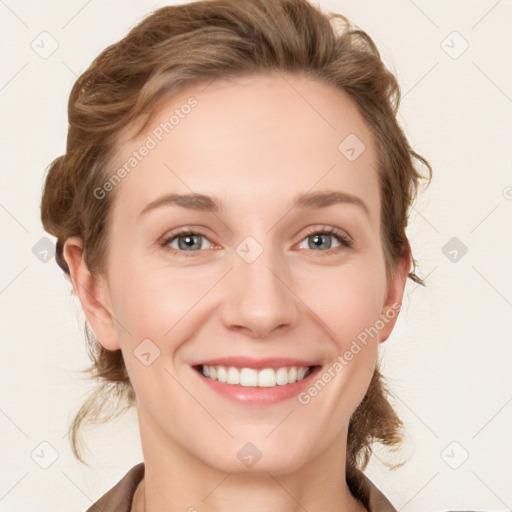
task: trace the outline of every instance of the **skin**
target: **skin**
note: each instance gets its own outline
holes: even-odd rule
[[[133,126],[124,130],[115,163],[121,166],[156,127],[193,95],[199,103],[137,166],[116,188],[107,265],[102,274],[91,275],[83,259],[81,238],[68,238],[63,250],[85,314],[100,343],[109,350],[121,349],[137,396],[137,408],[146,473],[134,499],[132,511],[147,510],[247,511],[278,510],[283,512],[341,510],[352,512],[366,510],[346,486],[344,465],[349,418],[367,391],[378,355],[378,345],[389,337],[397,316],[390,320],[320,393],[304,406],[294,398],[268,406],[245,406],[214,393],[189,365],[198,361],[230,355],[279,356],[317,360],[326,367],[347,350],[354,339],[390,308],[401,302],[410,260],[398,261],[393,276],[386,276],[380,229],[380,201],[375,144],[371,134],[348,95],[329,85],[294,75],[267,74],[214,82],[189,88],[162,104],[148,131],[132,141]],[[193,192],[218,196],[225,206],[222,212],[196,211],[170,205],[153,210],[140,218],[141,209],[163,194]],[[318,191],[342,191],[362,199],[369,211],[347,202],[315,210],[289,208],[292,200],[299,192]],[[180,254],[169,252],[157,242],[170,237],[173,230],[187,226],[204,236],[188,254],[184,236]],[[351,162],[337,148],[348,134],[356,134],[367,149]],[[160,349],[160,355],[147,367],[132,352],[147,337]],[[250,264],[235,251],[248,235],[256,239],[264,252]],[[251,468],[243,466],[236,454],[248,441],[257,446],[263,457]],[[332,226],[339,229],[354,242],[349,249],[330,236],[314,245],[314,234]],[[167,244],[178,251],[179,238]],[[337,252],[326,255],[329,242]]]

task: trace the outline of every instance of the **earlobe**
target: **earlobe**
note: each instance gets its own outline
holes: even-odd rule
[[[108,350],[116,350],[120,348],[117,329],[110,302],[106,281],[99,275],[92,274],[86,264],[83,249],[83,240],[77,236],[66,239],[63,248],[63,256],[69,268],[71,281],[78,296],[85,315],[99,343]]]
[[[410,250],[407,255],[396,263],[392,279],[389,285],[387,295],[382,313],[384,325],[380,332],[379,341],[381,344],[388,339],[397,321],[402,303],[405,286],[410,269],[411,261]]]

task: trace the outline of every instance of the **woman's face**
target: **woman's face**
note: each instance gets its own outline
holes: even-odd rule
[[[89,320],[101,344],[111,350],[121,348],[135,391],[144,453],[182,453],[222,471],[262,471],[287,472],[326,457],[343,461],[349,418],[367,391],[376,363],[378,343],[388,337],[398,313],[394,308],[401,300],[408,265],[399,266],[388,289],[380,228],[380,201],[376,149],[371,134],[347,94],[327,85],[296,76],[275,74],[225,80],[188,88],[162,106],[148,130],[132,141],[124,133],[112,172],[116,177],[94,194],[99,197],[115,192],[106,272],[99,282],[101,301],[114,318],[99,320],[91,315]]]

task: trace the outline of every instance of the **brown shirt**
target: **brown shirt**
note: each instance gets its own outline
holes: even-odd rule
[[[130,512],[135,491],[144,476],[145,467],[143,461],[128,471],[122,479],[87,510],[86,512]],[[397,512],[396,510],[386,498],[370,480],[361,471],[355,470],[349,475],[347,475],[347,483],[353,495],[367,508],[368,512]]]

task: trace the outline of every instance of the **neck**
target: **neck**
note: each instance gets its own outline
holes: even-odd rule
[[[327,510],[350,512],[365,512],[366,508],[352,495],[346,482],[345,465],[339,462],[345,460],[346,437],[304,466],[295,468],[291,471],[280,471],[264,470],[257,472],[223,472],[205,463],[184,450],[180,445],[166,446],[166,442],[154,435],[147,436],[141,427],[145,465],[145,475],[134,496],[132,512],[154,512],[162,510],[196,512],[203,509],[212,512],[224,512],[228,510],[243,510],[247,512],[259,512],[263,510],[278,510],[282,512],[319,512]]]
[[[162,510],[161,505],[158,505],[154,507],[147,504],[147,499],[145,485],[145,479],[143,479],[137,488],[134,497],[132,505],[131,512],[151,512],[154,510]],[[368,512],[361,502],[350,495],[348,503],[344,504],[340,502],[337,503],[332,507],[328,510],[337,510],[345,512]],[[314,510],[310,507],[305,507],[298,502],[297,501],[295,508],[289,508],[286,510]],[[282,505],[278,505],[269,498],[267,500],[267,509],[276,509],[272,507],[279,507]],[[247,508],[247,501],[241,504],[242,510],[258,510],[259,505],[255,508]],[[186,512],[196,512],[199,510],[194,507],[188,507]],[[173,510],[168,506],[166,505],[164,510]],[[239,507],[239,506],[235,504],[229,507],[231,510],[232,506]],[[282,492],[287,492],[284,488]]]

